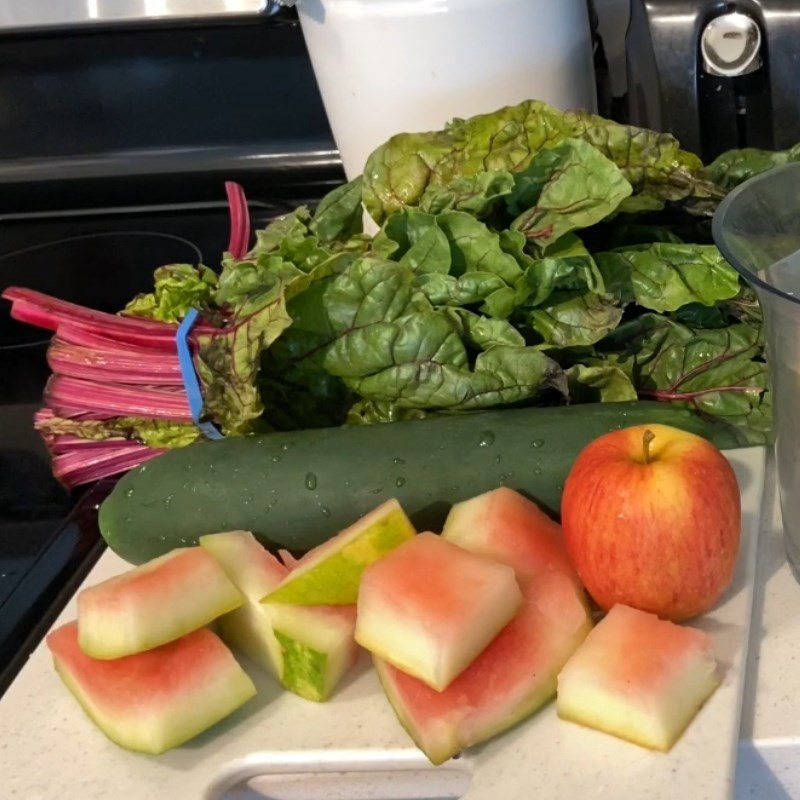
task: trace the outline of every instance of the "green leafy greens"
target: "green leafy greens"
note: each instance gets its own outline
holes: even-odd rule
[[[455,119],[442,131],[396,135],[371,154],[363,176],[328,193],[313,213],[304,206],[257,232],[254,248],[241,259],[225,254],[219,276],[206,268],[175,264],[157,271],[154,293],[134,298],[126,312],[174,323],[193,307],[200,308],[208,324],[197,336],[196,363],[203,387],[206,413],[229,434],[343,424],[374,424],[509,405],[626,401],[648,398],[685,406],[735,425],[740,440],[762,442],[770,436],[771,408],[758,302],[711,243],[707,215],[727,190],[753,174],[800,157],[798,149],[776,153],[750,150],[727,152],[706,169],[671,136],[616,123],[584,112],[562,112],[534,100],[469,119]],[[362,208],[381,226],[373,237],[362,233]],[[197,435],[192,425],[174,436]],[[137,429],[133,420],[119,434]]]

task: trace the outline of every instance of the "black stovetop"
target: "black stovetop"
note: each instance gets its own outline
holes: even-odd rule
[[[0,290],[10,285],[26,286],[103,310],[118,311],[135,293],[151,289],[153,269],[165,263],[202,261],[215,268],[227,243],[229,229],[223,182],[238,180],[247,192],[254,228],[304,201],[313,203],[344,178],[302,37],[291,10],[273,17],[221,22],[196,20],[186,24],[156,24],[14,34],[0,32],[0,98],[5,113],[0,114]],[[112,481],[69,494],[51,476],[48,454],[31,425],[47,376],[47,333],[11,321],[6,301],[0,301],[0,694],[104,548],[96,524],[96,509]]]
[[[10,320],[7,302],[0,301],[0,574],[0,694],[103,549],[96,522],[96,507],[114,483],[110,480],[82,492],[68,493],[51,475],[48,455],[31,422],[48,375],[46,356],[48,333]],[[27,218],[5,223],[0,258],[0,286],[23,285],[102,310],[118,311],[135,293],[151,289],[153,268],[165,263],[202,263],[217,267],[228,236],[227,207],[205,203],[174,208],[154,207]],[[256,201],[250,205],[254,229],[294,206],[296,198],[280,198],[278,188],[272,202]],[[307,201],[317,201],[319,186]]]

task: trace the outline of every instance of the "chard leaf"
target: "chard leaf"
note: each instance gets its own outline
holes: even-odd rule
[[[529,323],[542,337],[545,343],[559,347],[594,344],[608,335],[619,323],[622,316],[622,309],[605,301],[593,293],[567,292],[554,292],[545,304],[529,312]]]
[[[768,377],[767,366],[763,359],[763,345],[759,328],[741,323],[714,330],[694,329],[655,314],[648,314],[619,329],[613,338],[618,343],[624,340],[635,361],[635,382],[640,397],[676,403],[721,418],[750,432],[750,436],[761,436],[769,427],[769,402],[764,396]]]
[[[726,327],[732,321],[724,306],[718,304],[707,306],[700,303],[691,303],[678,309],[670,318],[675,321],[694,328],[718,329]]]
[[[492,317],[502,320],[508,318],[519,302],[519,294],[517,290],[511,287],[505,286],[488,295],[480,308],[481,311]]]
[[[763,313],[757,297],[754,291],[748,285],[742,286],[738,295],[725,303],[724,305],[729,314],[735,319],[759,327],[763,324]]]
[[[482,351],[496,345],[504,345],[525,347],[525,338],[508,320],[482,316],[464,309],[454,309],[449,312],[451,316],[461,327],[461,338]]]
[[[286,261],[290,262],[303,271],[308,271],[329,256],[330,252],[320,246],[318,238],[309,232],[308,224],[311,220],[311,214],[306,206],[300,206],[291,213],[273,220],[265,229],[256,231],[256,244],[243,260],[255,262],[265,256],[277,256]],[[223,266],[232,261],[229,255],[223,261]]]
[[[480,172],[475,175],[458,178],[446,186],[431,184],[427,186],[419,202],[419,208],[423,211],[433,214],[454,210],[465,211],[478,218],[485,217],[498,205],[498,201],[512,191],[514,184],[514,177],[506,170]]]
[[[620,303],[627,303],[634,299],[637,304],[656,311],[673,311],[690,303],[700,303],[709,307],[718,301],[735,297],[740,289],[738,274],[724,259],[714,246],[657,243],[650,246],[597,254],[596,258],[605,282],[607,291]]]
[[[436,415],[435,413],[416,408],[402,407],[395,403],[360,400],[351,407],[347,414],[346,423],[350,425],[364,425],[396,422],[421,419]]]
[[[293,321],[291,326],[262,354],[262,367],[259,377],[259,391],[265,407],[264,417],[272,428],[282,430],[335,426],[343,423],[354,397],[341,379],[324,370],[324,358],[327,347],[335,337],[325,312],[324,295],[333,277],[324,277],[287,303],[287,310]]]
[[[211,269],[201,265],[196,268],[188,264],[171,264],[156,269],[154,275],[154,293],[139,294],[126,305],[123,313],[171,323],[179,322],[192,307],[200,310],[208,308],[212,303],[218,277]]]
[[[457,277],[466,272],[476,271],[496,274],[510,285],[522,276],[522,270],[516,259],[502,248],[499,235],[491,230],[483,223],[467,213],[459,211],[450,211],[439,215],[436,220],[450,244],[452,260],[451,273]]]
[[[530,293],[527,298],[527,304],[531,306],[542,305],[556,290],[587,290],[595,294],[603,294],[605,290],[603,278],[592,257],[579,238],[571,233],[565,235],[545,250],[542,258],[532,259],[525,271],[525,282]]]
[[[240,435],[250,432],[265,410],[260,383],[260,373],[263,353],[293,324],[287,304],[316,282],[341,270],[356,257],[344,248],[337,251],[320,246],[316,236],[309,231],[307,223],[310,217],[306,209],[300,208],[292,214],[272,222],[266,230],[257,232],[257,244],[244,260],[238,261],[229,256],[225,259],[214,300],[221,309],[219,330],[199,336],[197,341],[196,368],[203,387],[205,414],[218,423],[226,434]]]
[[[630,377],[622,367],[613,363],[592,365],[577,364],[566,371],[570,387],[570,395],[572,399],[581,402],[621,402],[637,400],[638,396]]]
[[[123,439],[138,441],[154,448],[174,448],[186,446],[201,438],[200,430],[191,423],[127,416],[101,420],[84,420],[69,418],[53,417],[35,421],[36,430],[53,435],[69,435],[89,440]]]
[[[711,180],[725,190],[729,190],[752,177],[776,167],[800,160],[800,143],[787,150],[781,151],[770,151],[753,148],[734,149],[723,153],[714,160],[707,168],[707,172]]]
[[[374,258],[364,258],[354,263],[334,279],[325,296],[327,316],[337,337],[326,351],[325,366],[327,371],[344,379],[345,383],[365,400],[393,404],[400,408],[447,409],[462,410],[516,402],[534,397],[546,388],[564,383],[563,374],[557,364],[535,348],[497,345],[479,354],[471,369],[462,336],[463,320],[446,311],[438,311],[414,291],[414,273],[392,262]]]
[[[232,311],[223,328],[213,333],[198,336],[198,350],[195,363],[204,391],[204,412],[222,426],[226,434],[242,434],[248,432],[252,423],[263,413],[263,405],[257,385],[261,354],[292,322],[286,308],[285,287],[279,278],[266,282],[262,290],[255,290]]]
[[[359,379],[348,381],[355,391],[367,399],[396,403],[400,407],[446,408],[450,410],[469,410],[520,402],[539,395],[544,389],[554,387],[565,391],[563,374],[556,364],[540,351],[527,347],[495,346],[477,356],[473,370],[465,363],[458,364],[459,359],[446,360],[438,352],[450,350],[451,336],[442,327],[433,333],[441,337],[442,346],[436,347],[437,340],[433,338],[421,341],[423,347],[416,356],[406,347],[395,365]]]
[[[328,244],[337,240],[346,240],[363,231],[363,219],[361,199],[363,178],[359,177],[329,192],[320,202],[308,227],[309,231],[323,244]]]
[[[447,238],[436,222],[436,216],[416,211],[408,211],[407,217],[406,235],[408,239],[408,246],[399,261],[416,273],[421,274],[433,273],[448,274],[451,266],[451,256],[450,245]]]
[[[632,188],[616,165],[597,150],[582,140],[568,138],[551,148],[541,150],[526,169],[516,174],[514,191],[505,199],[510,214],[517,215],[511,227],[521,232],[539,247],[544,248],[571,231],[596,224],[614,212],[622,201],[631,194]]]
[[[502,279],[493,273],[483,272],[468,272],[457,278],[451,275],[431,274],[423,274],[416,277],[414,283],[421,293],[435,306],[452,306],[456,307],[479,303],[496,292],[501,291],[508,287]]]
[[[524,170],[542,149],[555,146],[568,137],[584,140],[616,165],[633,188],[634,196],[645,194],[647,207],[661,206],[666,201],[717,202],[724,193],[708,179],[697,156],[681,150],[672,136],[613,122],[583,111],[563,112],[537,100],[525,102],[467,119],[454,119],[444,130],[427,133],[397,134],[375,150],[368,159],[364,173],[363,200],[368,212],[378,223],[398,208],[418,205],[428,185],[448,186],[458,179],[471,177],[483,172],[503,170],[514,173]]]
[[[529,258],[520,250],[518,255],[511,250],[512,246],[524,247],[524,237],[516,233],[523,243],[510,241],[510,231],[499,235],[465,212],[451,211],[435,215],[410,209],[392,215],[384,226],[378,249],[415,273],[415,284],[434,306],[460,306],[482,303],[481,310],[494,317],[505,318],[522,302],[527,294],[523,279],[523,270],[517,258]]]

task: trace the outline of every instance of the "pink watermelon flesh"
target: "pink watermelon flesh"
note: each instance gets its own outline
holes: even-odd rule
[[[379,658],[373,658],[383,687],[401,723],[433,764],[440,764],[465,748],[483,741],[514,725],[535,711],[555,694],[557,673],[589,631],[591,623],[582,593],[567,575],[557,572],[545,572],[525,587],[522,609],[481,654],[444,691],[438,692]]]
[[[241,605],[244,599],[214,558],[201,547],[178,549],[127,572],[80,592],[77,599],[80,648],[89,656],[100,659],[113,659],[145,651],[181,637],[204,626],[216,618]]]
[[[719,684],[710,636],[700,631],[661,620],[657,616],[622,605],[616,605],[588,636],[563,668],[558,680],[558,714],[563,718],[610,733],[649,748],[667,750],[674,744],[701,706]]]
[[[366,568],[362,577],[357,606],[356,641],[370,651],[439,691],[445,689],[476,657],[512,618],[521,605],[522,596],[511,568],[458,547],[431,533],[421,533]]]
[[[50,633],[47,640],[57,672],[88,715],[107,737],[124,748],[151,754],[158,754],[189,740],[233,712],[257,693],[254,685],[219,638],[209,630],[203,629],[149,651],[113,660],[97,660],[86,655],[79,646],[77,624],[73,621]]]
[[[453,506],[444,525],[443,538],[469,550],[495,559],[514,568],[520,581],[533,578],[542,571],[553,570],[570,575],[579,587],[579,580],[565,549],[560,526],[539,509],[537,505],[512,489],[501,487]]]

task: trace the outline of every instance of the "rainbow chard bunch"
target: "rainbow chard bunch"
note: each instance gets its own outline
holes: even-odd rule
[[[153,292],[135,297],[119,315],[102,314],[21,289],[6,290],[16,318],[55,331],[49,357],[53,373],[36,424],[52,449],[55,473],[70,486],[122,471],[170,448],[189,444],[212,430],[227,436],[263,431],[384,422],[507,406],[656,399],[727,422],[742,444],[764,442],[771,433],[771,410],[759,310],[755,297],[711,243],[708,216],[726,191],[753,174],[800,157],[800,152],[733,151],[706,167],[668,135],[618,124],[583,112],[562,112],[535,101],[452,123],[442,131],[396,135],[372,153],[360,178],[331,191],[313,212],[303,206],[252,235],[242,188],[228,183],[232,238],[218,269],[176,263],[156,270]],[[192,409],[176,344],[179,326],[194,308],[199,315],[186,340],[203,407]],[[371,237],[361,233],[364,207],[381,228]]]
[[[255,429],[263,412],[257,385],[261,354],[292,322],[285,308],[288,300],[322,274],[328,274],[342,257],[326,252],[302,221],[311,218],[307,211],[295,211],[293,232],[288,230],[284,219],[259,234],[255,247],[249,251],[250,223],[244,192],[237,184],[227,183],[231,219],[231,239],[219,274],[202,265],[172,264],[156,269],[154,292],[135,297],[119,315],[99,312],[23,288],[9,287],[2,296],[11,301],[13,318],[54,332],[47,355],[52,374],[44,391],[44,406],[33,420],[51,452],[54,475],[70,488],[127,470],[170,449],[190,444],[203,436],[198,423],[211,422],[225,435],[242,435]],[[202,416],[193,415],[177,348],[178,325],[192,308],[199,311],[199,318],[186,337],[203,398]],[[305,260],[286,261],[286,251],[293,244],[304,248]],[[330,231],[335,225],[327,218]]]

